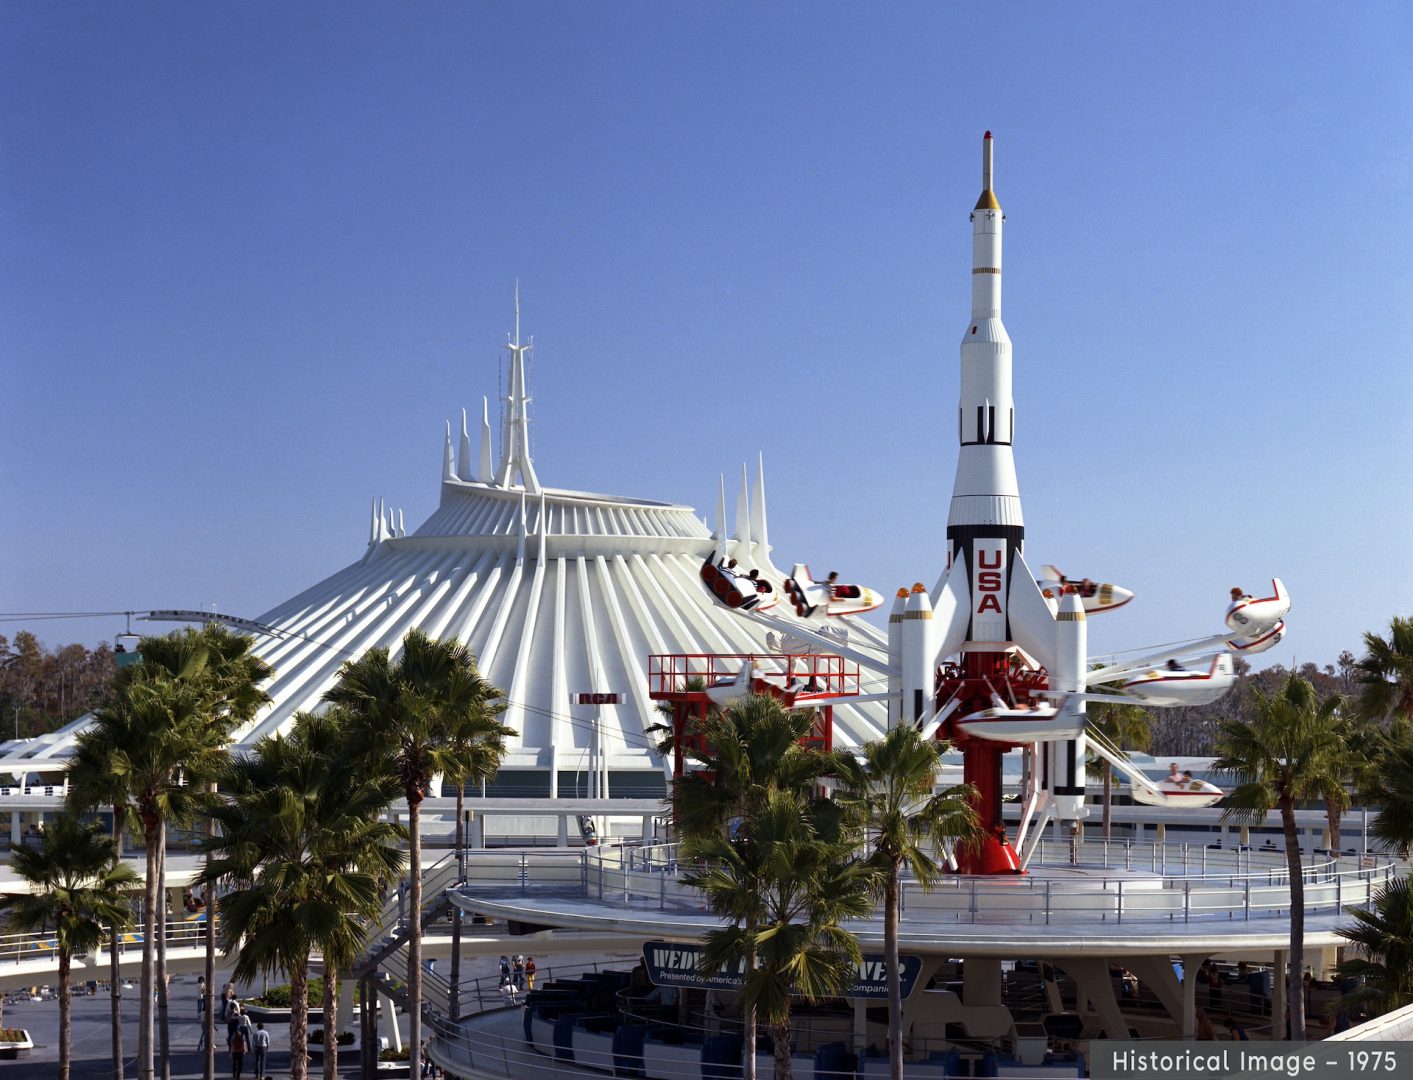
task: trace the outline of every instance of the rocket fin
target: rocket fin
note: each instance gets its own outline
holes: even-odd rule
[[[970,620],[970,593],[965,573],[948,571],[939,585],[933,603],[933,640],[937,647],[934,657],[934,666],[940,660],[957,652],[966,638]],[[952,569],[964,564],[955,562]]]
[[[1012,639],[1049,671],[1056,670],[1055,618],[1021,553],[1017,550],[1011,576],[1011,586],[1008,598],[1008,615]]]

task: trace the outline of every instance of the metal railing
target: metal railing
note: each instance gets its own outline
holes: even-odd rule
[[[1282,915],[1290,909],[1290,881],[1283,854],[1182,844],[1091,841],[1043,845],[1031,866],[1058,865],[1086,868],[1088,875],[1062,884],[1043,875],[999,878],[951,876],[926,893],[913,881],[904,882],[902,904],[911,915],[969,923],[1028,921],[1042,923],[1242,920]],[[598,847],[579,852],[472,853],[466,878],[472,887],[527,895],[536,891],[586,897],[626,907],[699,912],[702,908],[702,895],[682,882],[675,844],[634,847]],[[1329,912],[1370,904],[1376,890],[1400,873],[1400,864],[1386,855],[1326,858],[1301,868],[1306,913]]]
[[[0,935],[0,964],[57,958],[57,940],[51,932],[28,933]],[[194,920],[168,920],[165,924],[166,932],[165,939],[169,947],[195,947],[204,945],[207,923],[203,916]],[[119,933],[118,950],[119,956],[141,952],[145,934],[140,923],[136,928]],[[109,937],[105,933],[98,951],[107,951],[109,944]]]

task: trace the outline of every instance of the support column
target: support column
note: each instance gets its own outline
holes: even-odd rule
[[[10,840],[12,845],[20,846],[23,837],[21,823],[21,816],[19,811],[15,810],[10,812]]]
[[[1183,1011],[1182,990],[1169,957],[1162,955],[1152,956],[1137,956],[1128,958],[1127,966],[1138,978],[1141,984],[1150,988],[1176,1025],[1181,1029]],[[1184,974],[1187,970],[1187,960],[1184,960]]]
[[[1107,1039],[1126,1039],[1128,1035],[1128,1026],[1115,997],[1109,973],[1109,962],[1107,958],[1078,957],[1067,959],[1064,963],[1064,970],[1074,978],[1081,994],[1091,1001]]]
[[[1046,999],[1047,1007],[1050,1012],[1055,1013],[1064,1011],[1064,1006],[1057,979],[1058,972],[1052,962],[1040,961],[1039,965],[1042,978],[1042,984]],[[1047,971],[1051,977],[1046,978]]]
[[[1204,958],[1196,956],[1184,955],[1182,959],[1183,967],[1182,990],[1182,1010],[1180,1024],[1182,1038],[1191,1039],[1195,1037],[1196,988],[1198,983],[1197,972]]]
[[[649,845],[653,843],[655,839],[654,828],[654,815],[646,814],[642,816],[641,838],[644,845]]]
[[[560,813],[557,818],[557,832],[556,847],[563,849],[568,847],[568,814]]]
[[[853,1049],[861,1055],[867,1044],[867,1012],[868,1000],[863,998],[856,998],[853,1002]]]
[[[388,1036],[391,1049],[399,1052],[402,1048],[402,1039],[398,1022],[397,1009],[394,999],[389,995],[384,995],[386,1000],[384,1006],[379,1011],[379,1018],[383,1021],[379,1026],[385,1028]]]
[[[338,997],[337,1008],[340,1028],[346,1028],[353,1031],[353,1009],[355,1001],[356,980],[343,979],[339,981],[337,993]]]
[[[1000,959],[982,958],[971,957],[966,959],[963,965],[963,1003],[968,1007],[998,1005],[1002,1003],[1002,972]]]

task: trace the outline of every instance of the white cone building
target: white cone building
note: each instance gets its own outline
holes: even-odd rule
[[[543,487],[532,460],[524,357],[517,330],[511,353],[501,457],[493,463],[489,410],[483,407],[480,432],[446,429],[439,507],[417,529],[405,531],[400,514],[376,500],[371,515],[369,545],[362,558],[255,619],[274,632],[257,638],[257,651],[276,671],[267,688],[274,703],[236,737],[242,745],[289,726],[296,711],[317,709],[343,662],[379,645],[395,649],[414,626],[436,637],[460,639],[476,654],[483,674],[509,697],[504,722],[517,731],[495,790],[525,796],[587,795],[596,723],[601,723],[609,795],[644,796],[664,793],[664,765],[644,729],[662,719],[648,695],[650,654],[769,652],[765,629],[711,602],[699,578],[700,563],[716,549],[780,582],[784,576],[768,562],[763,465],[730,528],[719,509],[715,535],[689,506]],[[846,746],[879,736],[886,727],[885,706],[877,702],[835,708],[834,731]],[[854,646],[886,652],[881,632],[851,620]],[[619,693],[621,704],[594,707],[570,703],[582,692]],[[62,755],[66,738],[36,751],[36,757]]]

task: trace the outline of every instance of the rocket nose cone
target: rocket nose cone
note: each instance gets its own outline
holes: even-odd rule
[[[984,139],[988,140],[992,139],[992,135],[991,131],[987,130],[984,134]]]

